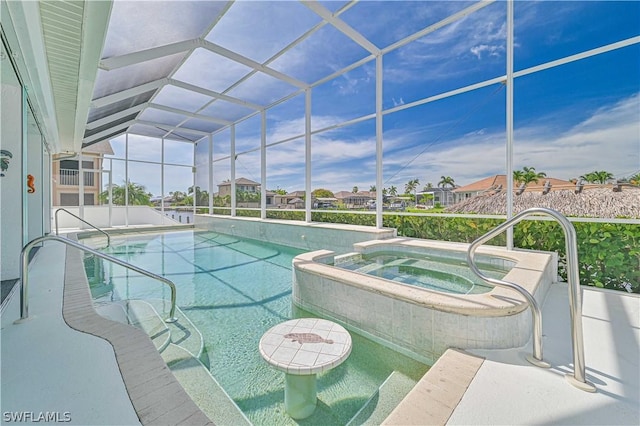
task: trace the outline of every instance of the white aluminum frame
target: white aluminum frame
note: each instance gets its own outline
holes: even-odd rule
[[[506,122],[505,169],[508,177],[513,173],[513,159],[514,137],[513,133],[514,81],[520,77],[640,43],[640,36],[632,37],[518,71],[514,71],[514,1],[506,1],[507,16],[506,65],[505,74],[383,110],[383,63],[385,55],[495,3],[495,0],[487,0],[478,2],[384,48],[379,48],[341,19],[340,15],[357,3],[350,2],[333,14],[319,3],[312,1],[302,3],[323,19],[262,64],[205,39],[215,21],[201,37],[102,60],[102,69],[113,69],[181,52],[189,52],[169,76],[91,101],[93,107],[102,107],[153,90],[157,91],[151,100],[87,124],[87,129],[95,129],[135,113],[153,108],[182,115],[186,118],[175,127],[138,118],[115,126],[84,139],[85,144],[92,144],[117,131],[127,129],[134,124],[152,125],[167,131],[162,140],[171,139],[175,130],[208,138],[209,184],[209,212],[213,213],[214,162],[230,160],[231,202],[231,215],[236,217],[236,158],[240,155],[260,150],[261,180],[260,218],[266,218],[267,154],[266,148],[304,138],[305,142],[305,222],[311,222],[311,183],[312,179],[311,158],[313,135],[374,119],[376,140],[376,227],[383,228],[382,203],[384,151],[383,124],[386,115],[494,85],[504,84],[506,89]],[[268,66],[326,25],[331,25],[371,54],[313,83],[305,83]],[[358,117],[319,129],[311,130],[312,89],[372,61],[375,61],[375,113]],[[253,69],[222,93],[213,91],[175,79],[174,74],[196,48],[203,48]],[[305,97],[305,129],[303,134],[292,136],[266,144],[266,111],[302,93]],[[293,86],[298,89],[269,105],[260,105],[228,95],[228,92],[257,73],[261,72]],[[168,84],[210,97],[209,101],[194,113],[152,102],[161,88]],[[260,147],[236,153],[235,125],[259,113],[261,116]],[[218,99],[248,108],[253,111],[235,122],[203,115],[199,113]],[[230,155],[213,160],[214,135],[230,128]],[[221,125],[223,128],[210,133],[186,128],[181,126],[192,117]],[[513,217],[513,182],[507,178],[507,218]],[[510,229],[507,234],[507,247],[513,248],[513,233]],[[126,133],[126,161],[128,165],[128,133]],[[221,16],[232,6],[230,1]],[[128,181],[128,166],[125,166],[125,176]],[[197,202],[194,189],[194,213]],[[164,148],[162,161],[164,173]],[[195,149],[193,167],[196,163]]]

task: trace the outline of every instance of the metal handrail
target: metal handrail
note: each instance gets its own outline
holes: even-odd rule
[[[72,213],[66,209],[62,208],[58,208],[55,213],[54,215],[55,219],[55,223],[56,235],[59,235],[58,220],[58,212],[63,211],[76,218],[86,224],[92,227],[103,234],[107,237],[107,247],[111,246],[110,245],[110,238],[109,234],[104,231],[96,226],[90,223],[76,215]]]
[[[595,393],[596,389],[594,385],[586,381],[582,324],[582,304],[579,277],[577,246],[577,241],[575,229],[569,220],[557,211],[551,209],[538,207],[539,208],[531,208],[521,212],[474,241],[469,247],[467,254],[467,261],[471,269],[475,274],[488,283],[503,287],[514,289],[524,296],[530,305],[533,319],[533,356],[527,358],[532,364],[547,368],[550,365],[542,360],[542,316],[539,306],[531,294],[519,285],[505,281],[488,277],[482,274],[474,262],[474,255],[477,247],[531,215],[536,214],[551,216],[562,226],[565,237],[567,279],[569,286],[569,300],[571,319],[571,328],[574,368],[574,375],[566,374],[565,376],[570,383],[579,389]]]
[[[58,236],[50,235],[46,235],[41,237],[36,238],[25,245],[21,252],[21,264],[20,279],[21,283],[20,300],[20,318],[17,322],[22,322],[28,318],[28,255],[30,251],[35,245],[48,240],[52,240],[57,241],[84,251],[139,273],[167,284],[170,288],[171,292],[171,307],[169,317],[164,322],[171,323],[178,321],[175,316],[176,302],[176,286],[171,280],[148,271],[109,255],[100,252],[90,248],[70,239]]]

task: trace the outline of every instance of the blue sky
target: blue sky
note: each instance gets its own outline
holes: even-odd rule
[[[516,79],[514,87],[514,167],[532,166],[552,177],[568,180],[595,170],[606,170],[621,178],[640,172],[640,44],[633,45]],[[436,185],[442,175],[453,177],[460,186],[505,170],[505,88],[498,84],[384,116],[384,186],[402,189],[409,179],[419,178],[421,187],[429,182]],[[383,109],[388,109],[505,74],[506,4],[500,1],[383,56]],[[515,3],[515,71],[640,35],[640,2],[521,2]],[[307,8],[296,2],[237,2],[206,38],[257,61],[264,61],[321,19]],[[350,190],[354,186],[368,190],[375,182],[375,120],[370,120],[313,135],[312,153],[312,189]],[[339,17],[381,49],[468,6],[470,2],[360,2]],[[312,90],[312,128],[316,130],[375,113],[375,62],[371,61]],[[303,43],[271,62],[270,67],[310,84],[369,55],[366,51],[331,26],[325,26]],[[267,189],[304,190],[304,139],[300,139],[267,148]],[[221,60],[218,73],[209,72],[207,53],[197,50],[174,77],[221,91],[247,72],[244,66]],[[304,133],[304,96],[299,96],[267,111],[267,142],[271,143]],[[271,102],[293,91],[294,87],[260,73],[228,93],[259,103]],[[260,117],[256,116],[236,126],[236,153],[260,147]],[[256,151],[239,155],[235,175],[260,181],[260,156]],[[172,167],[165,179],[165,191],[184,190],[191,185],[191,169]],[[160,192],[158,168],[136,172],[136,176],[154,195]],[[192,154],[187,144],[177,145],[165,153],[165,161],[183,164]],[[229,130],[214,135],[214,158],[220,158],[229,154]],[[214,163],[214,182],[219,183],[231,175],[228,161]],[[146,160],[155,143],[149,142],[130,147],[130,153]],[[205,187],[208,176],[206,159],[198,158],[197,184]],[[200,102],[183,96],[168,96],[166,90],[155,101]],[[214,104],[208,111],[234,116],[235,110]],[[324,5],[335,11],[343,3],[330,1]]]

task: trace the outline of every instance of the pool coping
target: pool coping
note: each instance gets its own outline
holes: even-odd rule
[[[97,314],[93,306],[87,278],[83,267],[81,250],[67,246],[66,253],[63,301],[63,318],[67,325],[75,330],[96,336],[109,342],[113,348],[120,373],[130,400],[141,423],[145,425],[170,424],[209,425],[214,424],[192,400],[167,366],[147,334],[129,325],[107,319]],[[69,234],[70,239],[77,240],[77,234]]]
[[[317,250],[297,255],[293,261],[294,274],[297,270],[327,278],[333,278],[339,273],[341,281],[350,286],[385,295],[392,296],[398,299],[444,312],[483,317],[515,315],[524,311],[529,307],[524,296],[512,289],[496,287],[485,293],[462,295],[440,292],[397,283],[381,278],[345,269],[336,270],[333,264],[336,253],[330,250]],[[548,265],[558,265],[554,253],[523,250],[508,250],[502,247],[492,246],[483,246],[478,249],[478,253],[503,258],[516,263],[502,280],[515,282],[537,298],[543,299],[547,289],[539,285]],[[379,247],[385,247],[389,249],[400,247],[427,248],[443,248],[456,251],[466,251],[466,244],[449,242],[443,243],[431,240],[420,240],[408,238],[396,238],[385,240],[354,244],[359,253],[368,253]],[[551,274],[558,274],[555,270]]]
[[[444,353],[382,423],[382,425],[445,425],[460,402],[477,373],[484,362],[485,358],[476,356],[462,350],[450,348]]]

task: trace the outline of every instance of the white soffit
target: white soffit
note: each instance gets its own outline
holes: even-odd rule
[[[43,35],[56,111],[61,151],[80,151],[90,102],[98,64],[99,53],[102,49],[111,6],[110,2],[59,1],[39,1]]]

